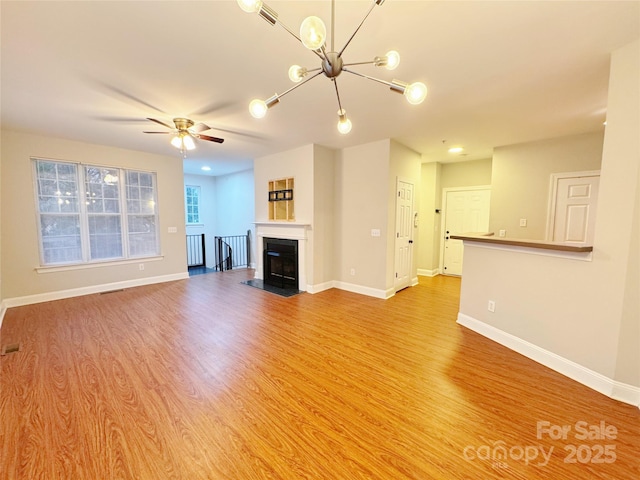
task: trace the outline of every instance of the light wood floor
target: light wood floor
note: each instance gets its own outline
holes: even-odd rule
[[[204,479],[301,479],[324,480],[381,479],[640,479],[640,410],[601,395],[455,324],[460,280],[448,277],[421,278],[420,283],[385,301],[337,290],[282,298],[239,283],[253,272],[241,270],[193,277],[187,280],[10,309],[1,330],[1,345],[21,342],[22,351],[1,357],[0,428],[1,480]],[[616,439],[577,439],[582,430],[577,422],[617,429]],[[566,439],[537,438],[537,422],[571,426]]]

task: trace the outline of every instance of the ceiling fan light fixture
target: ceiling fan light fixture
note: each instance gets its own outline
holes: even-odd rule
[[[324,45],[326,37],[326,27],[323,21],[319,17],[313,16],[309,16],[301,23],[300,30],[300,39],[304,46],[310,50],[318,50]]]
[[[348,134],[352,128],[352,124],[351,120],[347,118],[346,113],[344,109],[338,110],[339,120],[337,124],[337,128],[340,133],[344,135]]]
[[[180,135],[175,135],[171,140],[171,145],[178,149],[182,149],[183,143],[181,138]]]
[[[193,150],[196,148],[194,140],[192,136],[188,134],[187,134],[183,136],[182,140],[183,144],[187,151],[188,150]]]
[[[189,133],[185,131],[178,132],[172,139],[171,143],[174,147],[182,151],[187,150],[193,150],[196,148],[195,143],[193,137]]]

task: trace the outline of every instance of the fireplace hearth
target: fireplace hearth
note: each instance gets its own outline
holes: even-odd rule
[[[299,278],[298,277],[298,240],[274,238],[264,238],[263,241],[264,248],[263,253],[263,280],[265,284],[285,289],[298,289]]]

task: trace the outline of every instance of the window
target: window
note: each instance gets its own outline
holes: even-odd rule
[[[42,265],[71,264],[140,257],[154,256],[159,254],[158,218],[156,204],[156,173],[134,171],[116,168],[34,159],[34,166],[40,235],[41,261]]]
[[[187,224],[200,224],[199,206],[200,206],[200,186],[186,186],[185,191],[185,195],[186,199],[185,203],[186,207],[186,214]]]

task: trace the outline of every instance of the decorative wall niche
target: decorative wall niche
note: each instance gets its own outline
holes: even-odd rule
[[[294,178],[287,178],[285,179],[271,180],[268,184],[269,220],[280,221],[291,221],[295,220],[294,203],[294,198],[293,194],[294,186]]]

